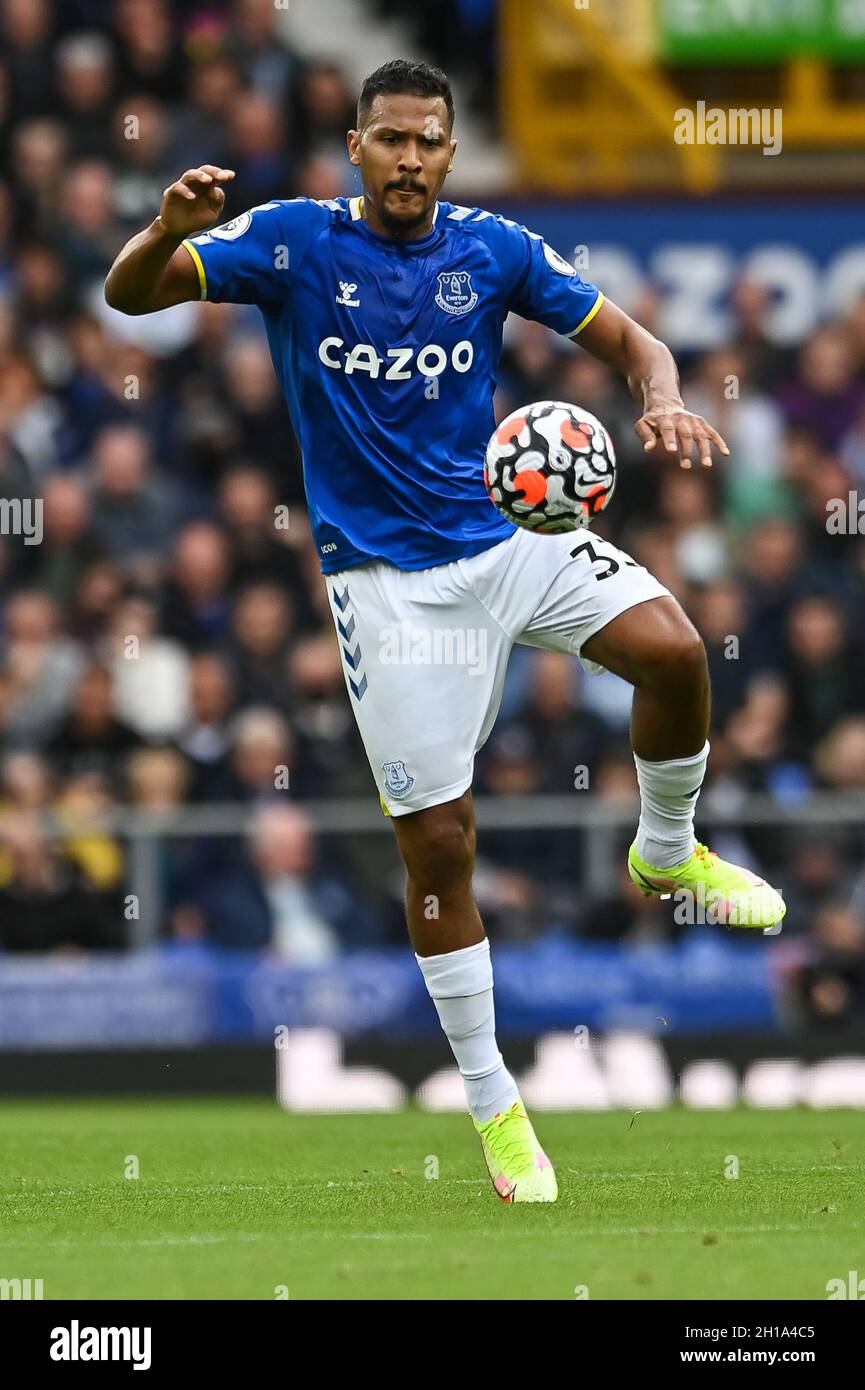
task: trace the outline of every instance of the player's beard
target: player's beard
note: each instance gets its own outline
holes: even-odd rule
[[[407,216],[398,216],[391,212],[384,206],[384,197],[379,209],[379,215],[383,224],[391,234],[396,235],[412,231],[422,224],[429,217],[430,211],[429,204],[425,202],[420,212]],[[388,192],[399,190],[399,185],[390,187],[385,190],[385,198]],[[422,190],[410,189],[414,192],[420,192],[422,196],[426,196]]]

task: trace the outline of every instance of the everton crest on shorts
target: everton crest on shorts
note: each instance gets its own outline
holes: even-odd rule
[[[404,796],[411,790],[415,779],[407,773],[404,762],[400,760],[383,764],[384,780],[385,789],[391,796],[399,798]]]

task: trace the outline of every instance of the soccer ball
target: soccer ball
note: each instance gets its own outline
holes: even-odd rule
[[[493,503],[513,524],[545,534],[573,531],[586,526],[607,506],[615,487],[616,463],[614,446],[604,425],[593,415],[577,405],[544,400],[512,412],[497,428],[487,447],[484,474],[486,486]]]

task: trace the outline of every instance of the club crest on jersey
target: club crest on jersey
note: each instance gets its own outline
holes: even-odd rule
[[[340,293],[336,297],[336,303],[348,307],[360,307],[360,300],[352,297],[358,288],[357,284],[344,281],[340,281]]]
[[[209,229],[209,236],[220,240],[229,241],[236,239],[245,233],[251,224],[251,211],[247,211],[219,226]]]
[[[552,268],[562,275],[570,277],[576,274],[575,267],[545,242],[543,244],[543,253],[547,262]]]
[[[452,315],[463,315],[471,311],[478,302],[478,294],[473,290],[470,272],[461,271],[459,272],[445,272],[438,275],[439,288],[434,301],[446,312]]]
[[[415,779],[406,772],[404,761],[400,760],[383,764],[383,769],[385,776],[385,787],[389,794],[396,798],[401,798],[409,792],[414,784]]]

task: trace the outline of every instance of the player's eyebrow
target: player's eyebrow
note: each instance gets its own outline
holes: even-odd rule
[[[373,127],[373,135],[391,135],[404,136],[415,134],[420,138],[441,140],[444,134],[443,126],[438,125],[433,132],[424,128],[413,131],[403,128],[391,126],[379,126]]]

